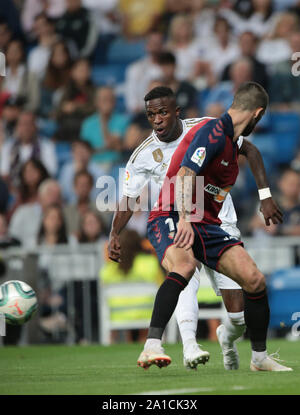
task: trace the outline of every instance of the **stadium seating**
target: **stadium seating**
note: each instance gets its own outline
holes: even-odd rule
[[[275,149],[275,161],[280,164],[289,163],[293,158],[295,154],[297,148],[300,142],[300,116],[298,113],[290,112],[284,113],[274,112],[270,114],[271,118],[271,131],[274,136],[274,142],[273,146]]]
[[[117,64],[115,63],[127,64],[131,63],[141,58],[145,55],[145,40],[133,41],[129,41],[121,37],[111,42],[108,49],[107,56],[107,63],[112,63]]]
[[[270,328],[291,327],[295,322],[292,318],[293,314],[300,311],[300,267],[293,267],[295,268],[286,269],[278,271],[271,275],[268,280],[268,287],[269,301],[271,313]]]
[[[125,78],[125,73],[127,65],[120,63],[111,63],[113,64],[97,65],[93,66],[92,71],[92,75],[91,75],[93,83],[97,85],[116,85],[124,82]]]

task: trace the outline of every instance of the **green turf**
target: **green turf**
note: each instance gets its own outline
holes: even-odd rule
[[[211,352],[210,361],[204,366],[200,365],[198,371],[190,371],[185,369],[182,364],[181,345],[166,345],[166,351],[173,359],[172,364],[167,368],[160,369],[155,366],[146,371],[136,366],[136,360],[142,348],[140,344],[124,345],[117,345],[109,347],[95,346],[52,346],[10,347],[0,348],[0,394],[76,394],[95,394],[99,395],[134,394],[166,390],[173,390],[179,394],[283,394],[300,394],[300,365],[299,342],[289,342],[281,340],[273,340],[268,343],[268,352],[273,352],[280,348],[280,355],[295,371],[285,373],[253,372],[249,371],[250,346],[248,340],[238,343],[241,361],[240,369],[236,371],[224,371],[220,349],[218,343],[203,342],[203,347]]]

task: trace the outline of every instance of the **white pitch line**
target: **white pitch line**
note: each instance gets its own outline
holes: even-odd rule
[[[179,389],[169,390],[151,391],[143,392],[135,394],[136,395],[166,395],[181,394],[186,393],[205,392],[211,392],[215,390],[214,388],[193,388],[189,389]]]
[[[216,389],[214,388],[192,388],[188,389],[179,389],[169,390],[151,391],[143,392],[135,394],[133,395],[171,395],[189,393],[204,392],[202,393],[216,391]],[[227,389],[229,392],[229,390],[233,390],[237,391],[246,389],[244,386],[236,385],[232,387]]]

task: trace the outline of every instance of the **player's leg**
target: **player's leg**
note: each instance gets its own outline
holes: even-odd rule
[[[235,341],[244,333],[246,327],[244,317],[244,308],[243,293],[241,289],[220,289],[227,312],[227,315],[224,323],[219,326],[216,331],[219,342],[222,349],[224,366],[226,370],[237,370],[239,367],[239,355]]]
[[[169,226],[169,218],[161,217],[148,224],[148,236],[150,241],[155,249],[159,259],[165,269],[169,271],[168,275],[158,290],[155,300],[147,340],[144,346],[144,350],[141,354],[138,360],[138,365],[147,369],[150,365],[155,364],[160,367],[165,366],[171,363],[171,358],[165,354],[161,344],[162,335],[176,307],[180,293],[187,286],[188,282],[194,274],[196,266],[196,261],[193,254],[193,251],[175,247],[173,244],[174,233],[170,235]]]
[[[196,335],[199,311],[197,298],[197,294],[199,287],[199,271],[197,268],[195,273],[184,290],[180,293],[177,305],[175,310],[175,314],[179,329],[183,345],[183,351],[184,357],[183,361],[186,368],[196,369],[198,364],[205,364],[209,359],[209,352],[201,349],[196,340]]]
[[[278,363],[267,355],[266,340],[270,314],[265,280],[264,276],[259,270],[254,262],[246,251],[241,245],[229,247],[221,254],[218,263],[218,271],[228,276],[238,283],[243,288],[244,306],[244,312],[245,322],[248,328],[252,349],[251,370],[257,370],[284,371],[291,369],[278,364]]]
[[[245,330],[244,313],[243,311],[244,307],[243,294],[240,286],[236,282],[222,274],[219,273],[206,266],[204,268],[207,275],[217,296],[222,296],[225,307],[227,311],[227,315],[225,321],[217,329],[217,337],[222,350],[224,366],[226,370],[237,370],[239,367],[239,357],[237,348],[234,342],[242,335]]]
[[[166,366],[171,363],[171,358],[165,354],[161,344],[162,336],[166,326],[175,310],[180,293],[187,285],[189,280],[195,272],[196,262],[193,256],[192,250],[187,251],[181,248],[170,245],[166,250],[162,263],[163,267],[170,271],[166,279],[161,285],[156,295],[147,340],[144,346],[144,350],[138,361],[138,365],[147,368],[151,365],[155,364],[160,367]],[[145,365],[144,357],[148,357]]]

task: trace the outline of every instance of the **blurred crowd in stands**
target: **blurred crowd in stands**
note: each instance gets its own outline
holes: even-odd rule
[[[0,248],[15,246],[31,247],[41,245],[96,243],[106,239],[112,218],[112,212],[99,212],[96,206],[97,178],[107,175],[118,178],[120,168],[124,168],[131,153],[151,132],[144,110],[144,95],[154,86],[167,85],[175,91],[182,118],[209,116],[218,117],[230,106],[234,92],[244,82],[253,80],[262,84],[270,95],[270,106],[266,115],[249,138],[262,152],[273,195],[284,212],[284,223],[266,228],[258,210],[259,205],[255,183],[244,158],[240,155],[240,175],[232,193],[239,220],[238,224],[244,236],[255,236],[260,242],[273,235],[300,236],[300,0],[21,0],[0,0],[0,50],[6,57],[6,75],[0,77]],[[145,237],[147,214],[139,213],[132,218],[128,227],[136,230],[141,238]]]

